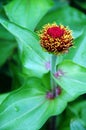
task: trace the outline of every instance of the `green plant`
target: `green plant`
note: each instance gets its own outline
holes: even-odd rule
[[[85,14],[76,9],[70,7],[68,3],[64,4],[62,7],[61,4],[56,4],[60,6],[54,6],[54,2],[51,0],[13,0],[4,6],[0,11],[0,37],[1,41],[0,46],[0,66],[2,66],[6,61],[9,57],[9,59],[7,63],[9,67],[6,73],[8,75],[12,78],[12,84],[10,90],[5,94],[0,94],[0,130],[30,130],[49,129],[45,126],[42,128],[44,124],[50,117],[58,115],[57,121],[59,121],[59,124],[57,127],[61,130],[65,130],[69,129],[74,130],[86,130],[85,118],[86,120],[85,113],[86,100],[81,103],[77,102],[73,106],[69,105],[67,108],[67,103],[72,102],[81,95],[86,93],[86,50],[85,48],[86,44],[85,39],[86,41],[85,33],[86,35],[86,18]],[[39,37],[37,33],[45,24],[55,22],[59,25],[59,24],[63,24],[65,26],[69,26],[73,32],[74,42],[74,47],[70,48],[68,53],[63,54],[55,56],[55,61],[51,62],[51,55],[47,52],[44,51],[40,45],[40,41]],[[64,128],[60,125],[63,121],[63,114],[61,117],[59,116],[66,108],[68,120],[64,122]],[[52,98],[51,80],[59,87],[55,88],[54,92],[57,91],[57,96],[53,97]],[[54,72],[50,71],[50,67],[51,63],[54,69],[54,66],[56,70]],[[79,115],[79,107],[81,107],[81,118]],[[58,124],[56,121],[56,117],[50,120],[55,119],[55,125]],[[84,100],[81,96],[80,101]],[[72,117],[75,119],[70,122]],[[60,2],[55,3],[61,3]]]

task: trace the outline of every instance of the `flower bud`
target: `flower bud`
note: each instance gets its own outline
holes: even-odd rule
[[[73,31],[69,30],[69,28],[62,25],[58,25],[55,23],[53,24],[48,24],[43,27],[43,31],[42,29],[39,33],[40,41],[41,46],[47,51],[51,53],[57,54],[64,53],[68,52],[68,50],[72,45],[73,47],[73,42],[72,44],[73,40],[72,32]]]

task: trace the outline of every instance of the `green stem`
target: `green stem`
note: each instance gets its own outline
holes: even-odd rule
[[[56,95],[55,89],[57,85],[56,84],[56,83],[52,77],[52,73],[53,75],[56,71],[56,62],[57,56],[52,54],[51,57],[51,62],[50,60],[51,67],[50,72],[51,74],[50,75],[51,79],[50,77],[51,83],[51,88],[53,95],[54,98]],[[53,116],[52,118],[51,116],[50,126],[50,130],[56,130],[56,124],[57,116]]]
[[[52,91],[54,91],[56,86],[56,84],[53,78],[52,77],[52,73],[53,75],[56,71],[56,62],[57,56],[52,54],[51,57],[51,61],[50,62],[51,66],[50,70],[51,76],[50,74],[51,79],[50,77],[51,83],[51,87]]]

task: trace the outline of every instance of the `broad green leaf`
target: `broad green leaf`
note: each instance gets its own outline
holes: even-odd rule
[[[65,54],[63,57],[63,59],[70,59],[74,62],[86,68],[86,48],[85,50],[86,43],[86,39],[85,35],[86,33],[86,29],[83,29],[83,33],[77,38],[75,39],[74,43],[74,47],[71,48],[69,52],[70,53]]]
[[[12,41],[8,40],[2,40],[1,38],[0,43],[0,66],[2,66],[6,61],[6,60],[10,58],[10,55],[11,57],[16,46],[16,42],[11,40]]]
[[[79,36],[82,32],[84,27],[86,26],[86,16],[81,12],[73,8],[68,6],[63,6],[65,7],[59,8],[48,13],[42,18],[42,21],[41,19],[37,26],[38,31],[41,27],[42,29],[42,26],[48,23],[51,23],[56,22],[58,24],[62,24],[68,26],[69,26],[70,29],[73,30],[73,35],[75,38]]]
[[[68,101],[71,99],[69,95],[63,90],[62,89],[61,94],[54,99],[51,100],[46,98],[46,95],[48,91],[49,91],[41,80],[36,78],[30,78],[26,84],[24,84],[24,86],[17,90],[13,92],[4,100],[0,106],[0,130],[26,130],[24,129],[33,130],[37,130],[41,128],[42,126],[50,116],[54,115],[59,114],[64,110],[66,106]]]
[[[52,6],[53,2],[52,4],[52,0],[40,0],[42,1],[38,0],[13,0],[13,1],[9,3],[9,4],[5,6],[5,10],[8,17],[11,21],[16,23],[17,24],[21,26],[29,29],[34,30],[34,28],[35,28],[37,24],[40,20],[48,11]]]
[[[49,70],[48,68],[47,70],[46,64],[49,63],[50,58],[49,60],[50,55],[46,52],[43,51],[39,43],[39,40],[36,34],[30,31],[16,25],[7,21],[7,20],[1,18],[0,21],[3,26],[10,32],[15,36],[19,44],[20,54],[21,59],[23,66],[23,70],[24,74],[26,74],[28,76],[34,76],[41,77],[43,74],[48,72]]]
[[[55,80],[69,95],[74,97],[75,98],[81,95],[82,94],[86,93],[86,68],[80,66],[76,64],[71,61],[66,61],[66,60],[58,66],[57,74],[57,78],[56,76]]]
[[[77,64],[78,64],[86,68],[86,49],[85,51],[86,41],[85,43],[86,39],[85,35],[86,29],[83,29],[83,31],[81,35],[74,40],[74,47],[71,47],[68,53],[64,54],[61,56],[59,56],[60,60],[59,59],[60,62],[64,60],[65,58],[67,60],[71,60]]]
[[[66,59],[67,60],[71,60],[75,63],[80,65],[86,68],[86,49],[85,48],[86,44],[85,40],[86,42],[85,32],[86,34],[86,29],[84,28],[80,35],[80,36],[75,39],[74,40],[74,44],[73,42],[74,46],[69,49],[69,52],[58,56],[57,64],[62,62],[62,61]]]
[[[30,130],[34,130],[39,129],[42,124],[48,117],[48,112],[50,113],[49,111],[45,111],[48,109],[49,102],[47,101],[46,100],[44,90],[45,92],[45,88],[41,86],[40,80],[35,79],[31,80],[31,78],[28,82],[28,84],[24,84],[26,85],[22,88],[14,92],[9,96],[7,98],[1,105],[0,108],[0,130],[5,130],[3,129],[9,130],[13,129],[14,130],[20,129],[23,130],[27,129]],[[35,87],[37,84],[37,88]],[[37,119],[36,121],[33,119]],[[41,119],[42,117],[42,121]],[[37,123],[38,122],[40,123]]]

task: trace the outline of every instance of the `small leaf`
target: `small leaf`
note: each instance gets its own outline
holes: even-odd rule
[[[58,66],[58,68],[57,73],[55,77],[56,77],[55,80],[69,95],[74,97],[75,98],[81,95],[82,94],[86,93],[86,68],[80,66],[76,64],[71,61],[66,61],[66,60]]]
[[[8,17],[11,21],[21,26],[29,29],[34,30],[34,28],[35,28],[37,24],[40,20],[48,11],[52,6],[52,4],[53,4],[51,0],[40,0],[42,1],[38,0],[37,1],[35,0],[36,1],[32,0],[13,0],[13,1],[9,3],[9,4],[5,6],[5,10]]]

